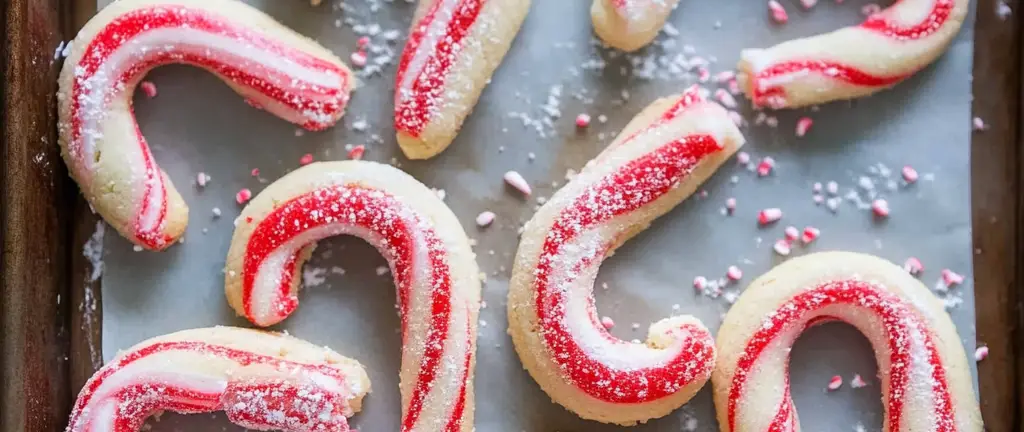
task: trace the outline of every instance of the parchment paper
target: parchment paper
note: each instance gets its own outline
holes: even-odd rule
[[[106,231],[103,283],[103,358],[146,338],[182,329],[218,325],[248,325],[233,314],[224,300],[222,268],[237,213],[234,195],[243,186],[256,192],[298,165],[301,156],[310,152],[318,160],[343,159],[346,144],[367,144],[366,159],[394,163],[429,186],[444,190],[447,202],[477,244],[479,265],[486,273],[476,376],[476,427],[478,431],[609,431],[621,428],[584,421],[551,402],[522,368],[506,333],[505,296],[519,226],[533,214],[539,197],[548,197],[565,182],[566,170],[577,169],[602,149],[631,117],[655,98],[681,91],[697,79],[685,66],[703,56],[712,74],[733,68],[741,48],[762,46],[860,21],[862,1],[824,2],[808,13],[789,0],[790,23],[782,27],[769,22],[765,4],[746,1],[683,1],[655,45],[630,57],[600,48],[590,33],[589,1],[535,1],[520,35],[454,144],[436,159],[415,162],[403,159],[394,141],[391,119],[394,70],[414,5],[407,2],[371,0],[326,1],[316,8],[298,0],[250,2],[347,58],[355,49],[357,34],[369,34],[378,50],[369,61],[385,60],[380,72],[364,78],[341,125],[321,133],[299,132],[296,127],[250,107],[210,74],[184,66],[161,67],[148,77],[159,89],[157,98],[136,97],[136,114],[157,158],[192,207],[186,241],[163,253],[138,252],[111,230]],[[762,179],[738,164],[728,164],[703,186],[708,196],[695,195],[624,247],[603,267],[596,290],[599,313],[618,322],[612,333],[626,339],[643,339],[648,324],[670,314],[693,313],[715,331],[729,305],[726,296],[715,299],[697,294],[690,283],[695,276],[720,279],[731,264],[745,272],[743,282],[725,287],[730,294],[783,259],[771,251],[786,225],[819,227],[823,235],[812,247],[794,247],[794,255],[838,248],[873,253],[899,263],[914,255],[925,263],[924,284],[932,286],[944,267],[967,275],[967,281],[950,293],[951,310],[968,353],[975,348],[969,184],[970,87],[972,25],[968,24],[944,58],[892,91],[857,101],[777,114],[778,128],[753,124],[757,117],[737,95],[750,126],[743,128],[755,162],[767,155],[778,161],[775,174]],[[394,289],[389,275],[376,274],[385,263],[369,246],[349,237],[323,242],[305,271],[307,282],[298,312],[277,328],[358,359],[368,366],[374,390],[352,423],[363,431],[398,430],[400,408],[397,381],[399,342]],[[876,370],[867,340],[846,324],[829,324],[808,330],[792,351],[793,393],[805,431],[881,430],[881,408]],[[686,407],[635,430],[716,430],[709,385]],[[167,416],[150,421],[155,430],[235,430],[221,415]],[[812,201],[812,184],[837,181],[841,198],[853,190],[858,200],[843,199],[836,213]],[[502,172],[515,169],[534,185],[534,197],[526,200],[502,183]],[[893,216],[881,222],[855,203],[877,195],[889,200]],[[768,229],[756,226],[756,212],[769,206],[783,209],[784,219]],[[923,176],[916,185],[904,187],[898,176],[902,165],[913,165]],[[498,213],[494,226],[480,230],[472,220],[484,209]],[[804,115],[816,121],[807,137],[795,138],[793,125]],[[591,128],[577,132],[573,118],[584,111],[594,118]],[[831,376],[839,374],[847,383],[837,392],[824,390]],[[735,216],[721,214],[728,196],[739,201]],[[194,186],[198,171],[213,177],[205,189]],[[852,390],[848,381],[859,373],[870,385]],[[859,185],[867,180],[875,186],[871,192]]]

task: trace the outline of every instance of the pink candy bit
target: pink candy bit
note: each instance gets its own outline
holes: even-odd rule
[[[361,36],[357,41],[357,47],[361,49],[362,49],[369,45],[370,43],[370,38],[367,36]]]
[[[974,130],[978,131],[982,131],[987,129],[988,127],[984,120],[979,117],[974,117],[972,120],[972,125]]]
[[[737,162],[745,165],[749,163],[751,159],[751,157],[749,153],[741,151],[742,152],[737,153]]]
[[[774,243],[773,248],[774,252],[781,256],[788,256],[791,252],[791,243],[787,240],[779,240]]]
[[[914,257],[909,257],[905,262],[902,268],[910,274],[915,276],[920,274],[924,271],[924,267],[922,263],[918,258]]]
[[[765,225],[773,223],[781,219],[783,214],[780,208],[769,208],[767,209],[761,210],[758,214],[757,220],[760,225]]]
[[[877,199],[872,202],[871,207],[873,212],[876,217],[885,218],[890,215],[890,211],[889,206],[887,201],[883,199]]]
[[[837,390],[842,387],[843,381],[842,379],[838,374],[832,377],[827,386],[828,390],[833,391]]]
[[[867,384],[859,374],[855,374],[853,378],[850,383],[851,387],[855,389],[862,388],[867,386]]]
[[[600,321],[602,326],[607,330],[611,330],[614,326],[615,324],[611,317],[607,317],[609,316],[605,316],[600,319]]]
[[[763,177],[769,175],[773,171],[775,166],[775,162],[773,158],[769,157],[764,157],[759,163],[757,167],[757,172],[759,176]]]
[[[314,160],[312,154],[307,153],[301,157],[299,161],[300,165],[304,166],[309,164],[313,162]]]
[[[706,278],[702,276],[698,276],[694,278],[693,283],[694,288],[698,291],[703,292],[707,286],[708,282]]]
[[[490,225],[494,220],[496,216],[494,212],[488,211],[484,211],[477,216],[475,220],[476,224],[480,227],[485,227]]]
[[[734,97],[727,91],[723,89],[716,89],[714,93],[714,97],[724,106],[728,108],[737,108],[737,103]]]
[[[804,137],[807,133],[813,124],[813,120],[808,117],[803,117],[798,120],[796,126],[796,130],[795,132],[797,137]]]
[[[203,172],[198,172],[196,178],[196,182],[197,186],[201,187],[205,187],[210,180],[211,178],[207,174]]]
[[[367,56],[365,52],[360,50],[360,51],[353,52],[350,56],[350,60],[353,65],[357,67],[364,67],[367,63]]]
[[[878,4],[870,3],[863,6],[861,10],[862,15],[867,16],[871,16],[877,14],[881,12],[881,8]]]
[[[955,285],[958,285],[964,282],[964,276],[957,273],[949,269],[943,269],[941,272],[941,277],[943,282],[947,287],[951,287]]]
[[[787,226],[784,231],[785,238],[789,241],[794,241],[800,237],[800,231],[796,227],[792,226]]]
[[[243,188],[236,193],[235,199],[238,204],[244,204],[250,200],[252,196],[252,192],[247,188]]]
[[[729,214],[732,214],[736,207],[737,203],[736,199],[732,197],[731,197],[726,200],[726,208]]]
[[[589,126],[591,121],[590,115],[585,113],[581,113],[576,116],[575,123],[578,128],[585,128]]]
[[[733,266],[728,267],[726,275],[729,279],[733,281],[737,281],[741,279],[743,275],[743,272],[737,266],[733,265]]]
[[[257,168],[253,168],[250,173],[252,177],[258,177],[260,173],[259,169]]]
[[[918,180],[919,176],[918,172],[913,168],[908,165],[903,167],[901,171],[903,179],[909,184],[913,184]]]
[[[726,70],[718,73],[713,76],[713,81],[717,83],[727,83],[735,78],[736,76],[735,72],[730,70]]]
[[[156,97],[158,93],[157,88],[155,84],[149,81],[142,81],[140,84],[140,88],[145,94],[148,98],[152,98]]]
[[[816,5],[818,0],[800,0],[800,2],[802,6],[805,10],[808,10],[812,8]]]
[[[354,160],[361,160],[365,152],[365,145],[359,145],[354,147],[353,147],[348,151],[348,155],[349,159]]]
[[[788,15],[786,11],[782,5],[778,1],[774,0],[769,0],[768,5],[770,15],[773,21],[778,24],[784,24],[788,22]]]
[[[803,231],[801,238],[802,243],[806,245],[811,243],[815,241],[820,235],[820,230],[812,226],[807,226]]]
[[[515,171],[507,171],[503,177],[505,182],[512,187],[519,191],[523,194],[528,196],[532,194],[532,190],[527,182],[522,176],[522,175]]]
[[[711,77],[711,75],[710,71],[706,68],[702,66],[698,68],[697,73],[698,71],[698,81],[701,83],[705,83],[709,81]]]
[[[988,357],[989,353],[989,348],[986,346],[980,346],[976,348],[974,357],[977,362],[983,361]]]

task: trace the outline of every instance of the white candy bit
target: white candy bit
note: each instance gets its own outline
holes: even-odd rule
[[[855,374],[853,378],[850,383],[851,387],[855,389],[862,388],[867,386],[867,384],[859,374]]]
[[[479,214],[476,218],[476,224],[480,227],[485,227],[490,225],[494,220],[496,216],[494,212],[488,211],[484,211]]]
[[[196,184],[200,187],[205,187],[207,184],[211,179],[211,177],[207,175],[207,174],[203,172],[199,172],[196,177]]]
[[[600,321],[602,326],[607,330],[609,330],[613,328],[615,324],[611,317],[607,317],[609,316],[605,316],[600,319]]]
[[[742,152],[737,153],[737,162],[741,164],[745,165],[749,163],[751,159],[749,153],[741,151]]]
[[[713,76],[713,81],[717,83],[727,83],[732,80],[735,79],[736,75],[734,71],[729,70],[723,71],[718,73]]]
[[[961,284],[964,280],[964,276],[957,273],[949,269],[943,269],[941,272],[942,282],[948,287]]]
[[[591,122],[591,118],[589,114],[581,113],[576,118],[575,123],[578,128],[585,128],[589,126]]]
[[[882,199],[877,199],[872,202],[871,207],[873,212],[875,216],[882,218],[886,218],[890,215],[890,211],[889,206],[886,200]]]
[[[212,213],[214,218],[218,218],[222,215],[222,211],[217,207],[215,207],[212,209]]]
[[[784,231],[785,236],[787,241],[794,241],[800,237],[800,231],[796,227],[792,226],[787,226]]]
[[[830,195],[834,195],[838,194],[839,188],[838,184],[834,181],[829,181],[826,186],[826,190]]]
[[[989,348],[986,346],[980,346],[976,348],[975,355],[975,359],[979,362],[984,360],[988,357],[989,353]]]
[[[247,188],[243,188],[236,193],[236,202],[239,204],[244,204],[250,200],[252,196],[252,192]]]
[[[774,243],[773,249],[777,255],[784,256],[788,256],[791,252],[791,246],[789,241],[785,240],[779,240]]]
[[[828,209],[834,213],[838,211],[838,208],[841,201],[839,198],[835,197],[831,198],[826,199],[826,206]]]
[[[800,2],[802,6],[805,10],[808,10],[812,8],[816,5],[818,0],[800,0]]]
[[[638,330],[640,328],[640,324],[635,322],[631,324],[631,328],[634,330]]]
[[[737,281],[741,279],[743,275],[742,271],[738,267],[734,265],[729,267],[728,267],[726,276],[733,281]]]
[[[842,378],[838,375],[834,375],[831,379],[827,387],[829,391],[833,391],[837,390],[842,387],[843,382]]]
[[[737,203],[736,199],[732,197],[731,197],[726,200],[726,208],[729,214],[733,213],[736,207]]]
[[[972,120],[972,125],[975,131],[982,131],[988,129],[988,127],[984,120],[979,117],[974,117]]]
[[[783,214],[780,208],[769,208],[762,210],[758,213],[758,223],[761,225],[765,225],[773,223],[781,219]]]
[[[378,266],[375,271],[377,275],[378,276],[382,276],[388,273],[389,272],[389,268],[385,266]]]
[[[823,187],[821,183],[819,182],[815,182],[817,183],[814,183],[812,188],[813,192],[818,193],[820,193],[823,189]]]
[[[733,96],[727,91],[720,88],[715,90],[714,97],[724,106],[728,108],[736,108],[738,104]]]
[[[919,176],[918,172],[913,168],[908,165],[902,168],[902,176],[905,181],[909,184],[913,184],[918,180]]]
[[[694,278],[693,284],[694,288],[698,291],[703,292],[707,286],[708,282],[706,278],[702,276],[698,276]]]
[[[815,204],[815,205],[819,205],[824,202],[824,198],[821,194],[816,194],[812,196],[812,199]]]
[[[807,133],[813,124],[813,120],[808,117],[803,117],[798,120],[796,127],[796,131],[795,132],[797,137],[804,137]]]
[[[532,190],[528,183],[522,176],[522,175],[515,171],[507,171],[503,177],[505,182],[512,187],[519,191],[525,195],[531,195]]]
[[[365,52],[360,50],[352,53],[350,57],[350,60],[353,65],[357,67],[364,67],[367,63],[367,56]]]
[[[759,163],[757,167],[757,172],[759,176],[763,177],[769,175],[773,171],[775,166],[775,162],[773,158],[769,157],[764,157]]]
[[[910,274],[915,276],[920,274],[924,271],[924,267],[922,263],[918,258],[914,257],[910,257],[904,262],[903,269]]]
[[[778,24],[784,24],[788,22],[788,15],[786,11],[782,5],[778,1],[774,0],[769,0],[768,5],[771,17],[774,22]]]
[[[811,243],[815,241],[820,235],[820,230],[812,226],[807,226],[803,231],[801,238],[802,243],[806,245]]]

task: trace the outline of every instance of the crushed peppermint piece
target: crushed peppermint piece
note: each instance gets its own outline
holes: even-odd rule
[[[775,166],[775,162],[773,158],[769,157],[764,157],[759,163],[757,167],[757,171],[758,175],[762,177],[767,176],[773,171]]]
[[[640,324],[635,322],[631,324],[631,328],[634,330],[638,330],[640,328]]]
[[[371,40],[370,40],[369,36],[361,36],[357,41],[357,47],[361,49],[364,48],[369,45]]]
[[[837,195],[839,190],[839,188],[838,184],[834,181],[829,181],[826,185],[826,191],[831,195]]]
[[[212,210],[213,218],[218,218],[222,215],[222,211],[218,208],[220,207],[213,207]]]
[[[211,177],[205,173],[203,172],[199,172],[196,176],[196,183],[198,187],[205,187],[211,179]]]
[[[727,83],[732,80],[736,78],[735,72],[731,70],[727,70],[718,73],[713,76],[713,81],[717,83]]]
[[[797,137],[804,137],[807,133],[813,124],[813,120],[808,117],[803,117],[798,120],[796,127],[796,131],[795,132]]]
[[[236,193],[235,199],[238,204],[244,204],[250,200],[252,196],[252,192],[247,188],[243,188]]]
[[[980,346],[976,348],[974,357],[977,362],[983,361],[988,357],[989,353],[989,348],[986,346]]]
[[[784,233],[786,240],[790,241],[794,241],[800,237],[800,231],[796,227],[792,226],[788,226],[784,229]]]
[[[579,113],[575,120],[575,123],[578,128],[585,128],[589,126],[591,122],[591,118],[589,114],[583,113]]]
[[[361,50],[354,52],[350,55],[350,60],[353,65],[357,67],[364,67],[367,63],[367,56],[365,52]]]
[[[778,24],[784,24],[788,22],[788,15],[784,7],[776,0],[769,0],[768,5],[771,17],[774,22]]]
[[[136,252],[141,252],[145,249],[142,246],[138,245],[134,245],[133,247],[133,251]]]
[[[806,245],[811,243],[815,241],[820,235],[820,231],[818,228],[811,226],[807,226],[803,231],[801,238],[802,243]]]
[[[258,177],[260,173],[259,169],[257,168],[253,168],[250,173],[252,177]]]
[[[855,389],[862,388],[867,386],[867,384],[859,374],[855,374],[851,381],[850,382],[850,386]]]
[[[612,318],[611,318],[607,316],[603,316],[600,321],[602,326],[607,330],[611,330],[614,326],[615,324]]]
[[[800,2],[802,6],[805,10],[808,10],[812,8],[816,5],[818,0],[800,0]]]
[[[732,197],[731,197],[726,200],[726,208],[729,214],[732,214],[736,208],[737,202],[736,198]]]
[[[378,266],[375,271],[377,276],[382,276],[388,273],[390,269],[386,266]]]
[[[783,214],[781,209],[777,208],[770,208],[759,211],[757,219],[759,224],[763,226],[769,224],[773,223],[781,219]]]
[[[149,81],[142,81],[140,84],[140,88],[143,92],[148,98],[155,98],[158,93],[157,88],[155,84]]]
[[[726,275],[729,279],[733,281],[737,281],[741,279],[743,275],[743,272],[737,266],[733,265],[728,267]]]
[[[789,241],[785,240],[779,240],[774,243],[773,248],[775,253],[781,256],[788,256],[791,252],[791,245]]]
[[[309,164],[313,162],[314,160],[313,155],[309,153],[303,155],[299,160],[300,165],[304,166]]]
[[[818,193],[820,193],[823,189],[823,187],[821,183],[819,182],[817,182],[813,184],[812,188],[813,192]]]
[[[838,375],[834,375],[829,382],[827,386],[828,390],[833,391],[837,390],[842,387],[843,382],[842,378]]]
[[[485,227],[490,225],[494,220],[496,216],[494,212],[488,211],[484,211],[479,214],[475,219],[476,223],[479,227]]]
[[[747,152],[742,151],[738,153],[737,154],[737,162],[743,165],[750,163],[751,157]]]
[[[365,145],[357,145],[348,150],[348,155],[349,159],[354,160],[361,160],[365,152]]]
[[[988,129],[988,127],[984,120],[979,117],[974,117],[972,120],[972,125],[974,130],[979,131],[983,131],[987,129]]]
[[[909,184],[913,184],[919,179],[919,175],[917,171],[913,168],[908,165],[903,167],[901,171],[903,179]]]
[[[522,175],[515,171],[507,171],[503,177],[505,182],[512,187],[519,191],[523,194],[528,196],[531,195],[532,191],[531,187],[527,182],[522,176]]]
[[[738,106],[737,102],[733,96],[729,92],[724,89],[719,88],[714,91],[714,96],[721,104],[727,108],[735,108]]]
[[[887,218],[890,214],[890,209],[887,201],[883,199],[877,199],[872,202],[871,207],[872,211],[874,215],[881,218]]]
[[[924,271],[924,267],[922,262],[918,258],[914,257],[910,257],[904,262],[903,269],[910,274],[915,276],[920,274]]]
[[[698,276],[694,278],[693,285],[696,290],[702,292],[707,287],[708,283],[707,279],[702,276]]]
[[[867,16],[871,16],[877,14],[881,12],[881,8],[878,4],[870,3],[863,6],[861,10],[862,15]]]
[[[941,277],[943,282],[947,287],[951,287],[955,285],[958,285],[964,282],[964,276],[953,271],[949,269],[943,269],[941,272]]]

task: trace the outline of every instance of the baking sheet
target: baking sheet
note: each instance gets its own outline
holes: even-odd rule
[[[363,78],[342,124],[321,133],[304,132],[246,104],[212,75],[183,65],[160,68],[149,75],[158,88],[157,98],[136,97],[136,114],[153,151],[192,209],[185,242],[163,253],[138,252],[109,229],[103,245],[103,359],[144,339],[181,329],[217,325],[248,325],[234,315],[224,300],[222,271],[235,216],[241,211],[233,196],[242,187],[256,192],[298,165],[303,154],[310,153],[318,160],[343,159],[346,144],[366,144],[366,159],[396,164],[429,186],[444,191],[445,199],[477,244],[478,262],[486,274],[476,377],[476,429],[482,431],[610,431],[622,428],[583,421],[551,402],[522,368],[506,333],[505,296],[519,226],[532,215],[539,201],[565,183],[565,175],[597,154],[632,116],[657,97],[679,92],[696,81],[695,57],[707,59],[711,73],[732,69],[741,48],[766,45],[860,21],[861,1],[823,2],[808,13],[789,1],[790,23],[784,26],[771,25],[764,6],[747,2],[682,2],[655,45],[631,56],[600,48],[591,34],[587,1],[535,1],[520,35],[453,146],[431,161],[404,160],[394,142],[391,118],[394,69],[414,6],[409,2],[372,0],[326,1],[316,8],[300,1],[250,1],[347,59],[360,35],[370,35],[377,49]],[[743,129],[755,161],[767,155],[778,161],[775,174],[763,179],[739,164],[727,164],[696,194],[618,251],[601,270],[596,291],[599,314],[616,320],[612,333],[625,339],[643,338],[648,324],[670,314],[693,313],[716,331],[732,294],[782,259],[771,250],[786,225],[819,227],[823,235],[811,248],[794,247],[794,255],[840,248],[871,253],[899,262],[916,255],[927,265],[922,281],[931,287],[944,267],[967,275],[967,281],[946,296],[968,353],[975,349],[969,194],[970,84],[973,31],[968,23],[943,59],[897,88],[874,97],[812,109],[775,113],[779,127],[753,124],[757,117],[741,99],[741,111],[751,124]],[[276,329],[331,347],[368,365],[374,390],[352,422],[359,430],[398,430],[400,411],[398,387],[399,327],[392,280],[376,273],[386,263],[367,245],[351,237],[323,241],[306,269],[300,310]],[[851,326],[830,324],[809,329],[794,347],[792,389],[805,430],[882,430],[879,385],[869,344]],[[688,406],[635,430],[716,430],[709,384]],[[180,416],[167,414],[150,422],[155,430],[237,430],[220,415]],[[690,282],[695,276],[720,279],[731,264],[744,270],[744,282],[726,287],[724,296],[712,298],[695,293]],[[838,182],[842,203],[835,213],[811,200],[813,183]],[[501,174],[514,168],[534,185],[534,198],[524,199],[502,183]],[[876,195],[889,200],[891,218],[878,222],[859,204]],[[779,206],[786,214],[781,222],[763,230],[755,224],[757,209]],[[906,188],[898,178],[901,166],[910,164],[922,173],[922,181]],[[814,118],[814,126],[805,138],[794,137],[794,124],[802,115]],[[479,230],[472,220],[484,209],[498,214],[495,225]],[[589,129],[577,132],[573,118],[584,111],[595,119]],[[848,382],[840,391],[827,392],[824,386],[837,373]],[[722,214],[728,196],[739,202],[734,217]],[[196,188],[194,179],[200,171],[213,177],[205,188]],[[848,383],[857,373],[870,385],[852,390]]]

